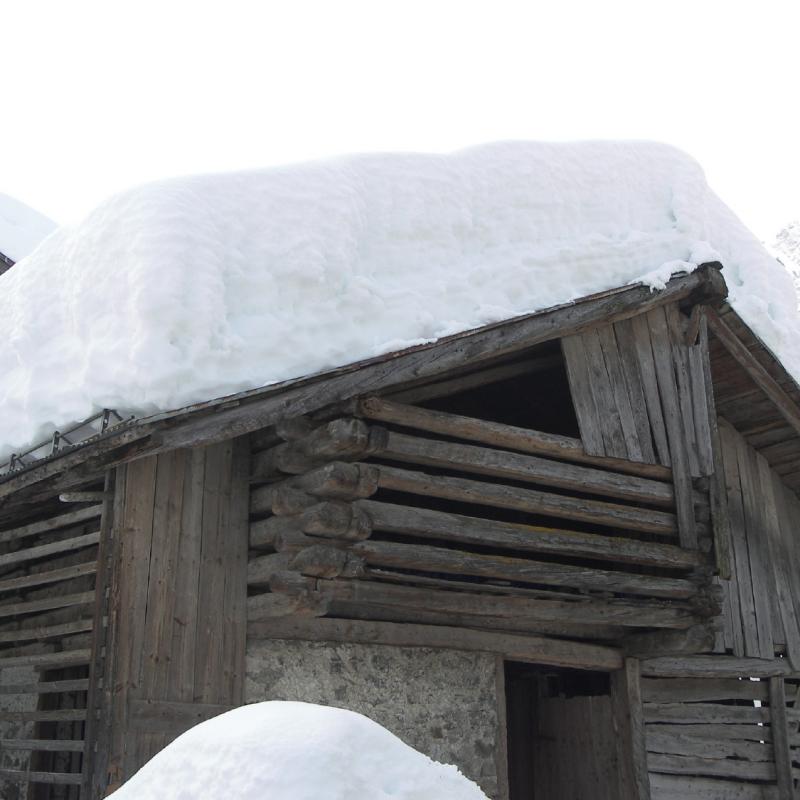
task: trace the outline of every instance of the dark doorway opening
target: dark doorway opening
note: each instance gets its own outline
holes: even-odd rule
[[[618,800],[619,785],[617,755],[609,677],[607,673],[545,667],[507,661],[505,669],[509,783],[510,800]]]

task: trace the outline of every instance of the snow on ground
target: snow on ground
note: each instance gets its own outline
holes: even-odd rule
[[[158,754],[112,796],[115,800],[336,800],[488,800],[481,790],[452,766],[442,765],[417,752],[378,724],[355,712],[296,702],[268,702],[244,706],[196,726]]]
[[[602,142],[567,144],[499,143],[447,155],[366,155],[262,171],[183,178],[142,186],[109,199],[76,228],[60,230],[18,267],[0,277],[0,314],[7,335],[0,356],[0,451],[8,451],[104,407],[146,412],[173,408],[345,364],[640,280],[659,287],[671,274],[708,260],[721,259],[735,308],[800,378],[800,325],[791,278],[708,187],[697,163],[677,150],[659,144]]]
[[[56,227],[56,223],[17,200],[4,194],[0,193],[0,252],[15,262],[20,260],[27,256],[37,247],[40,242],[54,231]]]

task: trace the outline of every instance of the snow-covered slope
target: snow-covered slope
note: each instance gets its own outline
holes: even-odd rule
[[[111,795],[115,800],[331,800],[488,800],[481,790],[452,766],[444,766],[422,755],[376,723],[354,712],[295,702],[270,702],[244,706],[194,727],[158,754],[121,788]]]
[[[699,166],[683,153],[655,143],[604,143],[566,144],[501,143],[448,155],[368,155],[256,172],[184,178],[144,186],[111,198],[74,229],[61,229],[23,263],[0,278],[0,313],[7,336],[0,354],[0,448],[7,450],[103,407],[144,411],[172,408],[311,373],[640,280],[659,286],[674,272],[710,260],[722,260],[734,306],[800,377],[800,325],[790,276],[709,189]]]
[[[50,219],[17,200],[4,194],[0,193],[0,252],[15,262],[21,260],[32,252],[42,240],[55,230],[57,224]]]

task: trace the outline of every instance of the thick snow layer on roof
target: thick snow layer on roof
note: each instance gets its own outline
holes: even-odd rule
[[[54,231],[57,224],[50,219],[10,196],[0,193],[0,252],[15,262],[20,260],[27,256],[38,246],[40,242]]]
[[[59,230],[18,268],[0,277],[0,314],[7,334],[0,356],[0,446],[7,451],[103,407],[143,411],[173,408],[337,366],[641,280],[659,287],[675,272],[720,259],[735,308],[800,377],[800,325],[791,277],[708,187],[698,164],[677,150],[653,143],[603,143],[567,144],[501,143],[445,155],[365,155],[271,170],[178,179],[144,186],[111,198],[76,228]]]
[[[415,751],[378,724],[355,712],[295,702],[270,702],[244,706],[196,726],[159,753],[111,797],[115,800],[299,800],[488,800],[481,790],[452,766],[442,765]]]

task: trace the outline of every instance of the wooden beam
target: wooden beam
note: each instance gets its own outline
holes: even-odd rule
[[[80,773],[67,773],[35,771],[25,771],[2,768],[0,771],[0,776],[9,778],[19,783],[37,783],[57,785],[80,785],[82,778]]]
[[[645,729],[642,708],[639,662],[633,658],[626,658],[622,669],[611,672],[611,695],[615,734],[619,764],[620,800],[650,800],[650,787],[645,740]]]
[[[714,678],[741,677],[766,678],[774,676],[784,676],[791,673],[791,668],[785,659],[766,660],[758,658],[740,658],[722,655],[674,656],[669,656],[643,660],[641,663],[642,675],[649,677],[681,677]]]
[[[85,742],[81,740],[36,739],[0,739],[0,748],[11,750],[38,751],[47,752],[83,752],[85,748]]]
[[[304,619],[287,618],[248,623],[248,638],[290,639],[390,645],[400,647],[416,647],[439,648],[495,653],[515,661],[581,669],[609,671],[621,668],[623,659],[618,651],[610,647],[558,640],[535,636],[522,636],[439,626],[330,619]]]
[[[794,789],[792,759],[789,744],[789,724],[787,716],[786,699],[784,681],[783,677],[772,677],[769,681],[769,698],[770,726],[772,730],[779,800],[794,800]]]
[[[602,469],[640,476],[668,482],[672,479],[671,469],[660,465],[639,463],[626,460],[587,455],[580,439],[541,432],[500,423],[407,405],[378,397],[368,397],[359,402],[358,413],[365,418],[485,444],[490,446],[596,466]]]
[[[0,683],[0,695],[31,694],[44,694],[78,692],[87,691],[89,688],[89,679],[76,679],[74,680],[52,681],[44,681],[25,684],[6,684]]]
[[[101,505],[87,507],[19,527],[0,531],[0,544],[18,539],[48,532],[62,528],[78,525],[100,516],[102,509]]]
[[[775,379],[774,379],[713,309],[707,309],[708,324],[713,333],[744,370],[769,398],[784,418],[795,431],[800,435],[800,409]]]
[[[97,562],[93,560],[85,563],[43,572],[39,572],[0,581],[0,593],[69,580],[87,575],[94,574],[97,569]]]

